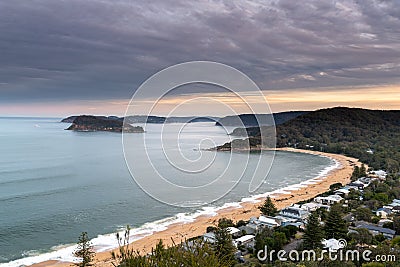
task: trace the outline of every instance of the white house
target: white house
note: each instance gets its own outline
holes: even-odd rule
[[[206,242],[213,244],[216,242],[215,234],[212,232],[207,233],[203,234],[203,241]]]
[[[269,227],[270,228],[277,227],[281,225],[281,221],[278,219],[273,217],[265,216],[261,215],[258,219],[259,223],[263,226]]]
[[[302,205],[301,204],[301,209],[302,209],[309,212],[315,211],[322,205],[317,203],[312,202],[310,203],[306,203]]]
[[[386,208],[380,208],[376,211],[376,215],[382,218],[386,218],[389,217],[387,216],[391,214],[391,210]]]
[[[347,187],[343,188],[342,188],[335,191],[335,194],[338,195],[343,196],[347,196],[350,192],[349,188],[345,188]]]
[[[382,170],[377,170],[379,171],[371,171],[370,174],[371,174],[376,177],[377,177],[382,180],[385,180],[387,176],[387,173],[386,172]]]
[[[314,201],[317,203],[328,205],[330,205],[338,203],[342,201],[344,199],[341,196],[337,195],[331,195],[327,197],[318,197],[314,198]]]
[[[392,203],[388,205],[393,207],[400,206],[400,200],[396,199],[394,199]]]
[[[236,246],[238,246],[242,245],[248,248],[253,248],[254,246],[255,236],[253,235],[245,235],[241,237],[233,240]]]
[[[228,227],[226,228],[228,232],[233,236],[231,237],[238,237],[240,235],[241,231],[240,229],[233,227]]]
[[[281,210],[279,213],[280,216],[294,219],[303,221],[304,220],[308,218],[309,214],[309,212],[301,209],[300,208],[291,206],[291,207],[286,208]]]

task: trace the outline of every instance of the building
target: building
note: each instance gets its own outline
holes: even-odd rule
[[[237,228],[233,227],[228,227],[226,228],[228,232],[232,235],[233,238],[238,237],[240,236],[241,232],[241,230]]]
[[[393,221],[388,219],[382,219],[378,222],[378,226],[381,227],[382,227],[387,223],[393,223]]]
[[[400,206],[395,206],[394,208],[393,206],[392,212],[395,213],[400,214]]]
[[[234,238],[234,243],[237,247],[240,246],[245,246],[247,248],[253,248],[254,246],[255,240],[255,236],[253,235],[245,235],[239,238],[235,239]]]
[[[245,225],[238,228],[240,230],[246,234],[254,234],[254,235],[261,231],[262,227],[259,222],[257,218],[255,217],[251,217],[248,223]]]
[[[210,233],[206,233],[202,235],[203,241],[206,242],[213,244],[216,242],[215,234],[212,232],[208,232]]]
[[[358,191],[359,190],[363,190],[365,186],[362,182],[358,181],[354,181],[356,182],[353,182],[349,184],[348,183],[348,187],[351,189],[354,189]]]
[[[375,235],[382,234],[385,238],[389,239],[393,239],[393,236],[394,238],[396,232],[394,230],[377,226],[375,225],[363,222],[362,222],[357,225],[357,228],[364,228],[368,230],[371,234],[375,236]]]
[[[291,207],[286,208],[281,210],[279,213],[280,216],[297,220],[303,221],[307,219],[309,215],[309,212],[301,209],[301,208],[291,206]]]
[[[332,205],[338,203],[339,203],[343,200],[344,200],[341,196],[337,195],[329,195],[331,196],[323,197],[318,197],[314,198],[314,202],[326,205]]]
[[[385,180],[387,176],[387,173],[386,172],[382,170],[377,170],[379,171],[372,171],[370,172],[370,176],[376,177],[380,179],[381,180]]]
[[[393,207],[400,206],[400,200],[396,199],[394,199],[392,203],[388,205]]]
[[[344,187],[344,188],[339,189],[335,191],[335,194],[343,197],[347,196],[350,192],[349,188],[348,187]]]
[[[311,212],[315,211],[322,205],[314,202],[309,202],[311,203],[306,203],[302,205],[301,204],[301,209],[306,211]]]
[[[383,218],[387,218],[392,212],[390,209],[386,208],[380,208],[376,211],[376,215],[379,217]]]
[[[277,227],[281,225],[281,221],[278,218],[274,217],[265,216],[261,215],[258,219],[259,224],[260,224],[264,227],[272,228]]]
[[[361,178],[360,178],[356,181],[363,183],[365,187],[368,187],[372,181],[372,179],[368,177],[363,177]]]

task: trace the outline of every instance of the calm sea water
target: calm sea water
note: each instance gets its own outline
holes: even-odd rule
[[[137,238],[165,228],[169,223],[190,221],[200,214],[212,214],[217,208],[227,204],[231,205],[251,195],[273,191],[290,185],[294,185],[315,177],[327,170],[333,163],[330,159],[317,156],[283,152],[276,153],[267,181],[253,194],[247,192],[251,176],[247,172],[240,183],[226,196],[202,208],[180,208],[161,203],[144,193],[131,177],[125,162],[122,147],[121,134],[100,132],[93,133],[64,131],[68,124],[58,123],[59,119],[33,118],[0,118],[0,266],[17,266],[49,259],[70,259],[71,244],[75,243],[80,233],[86,230],[92,238],[97,250],[104,250],[115,246],[115,238],[113,234],[128,224],[134,227],[133,238]],[[209,123],[193,123],[186,127],[179,137],[182,141],[181,150],[187,152],[187,157],[196,157],[199,139],[209,138],[219,145],[229,140],[224,130]],[[176,170],[162,161],[163,151],[157,142],[150,142],[148,152],[153,159],[153,164],[162,169],[164,173],[173,175]],[[229,159],[229,153],[218,153],[213,162],[217,166],[224,166]],[[145,135],[159,136],[163,125],[147,125]],[[255,164],[261,155],[250,155],[249,164]],[[199,182],[199,179],[193,180],[181,178],[187,184]],[[273,155],[267,152],[264,156],[266,161]],[[204,173],[204,181],[210,178],[210,173]],[[143,159],[139,157],[135,163],[140,166]],[[192,197],[198,201],[202,201],[202,195]],[[171,126],[164,137],[168,140],[168,132],[175,126]]]

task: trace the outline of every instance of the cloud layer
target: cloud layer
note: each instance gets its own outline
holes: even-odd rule
[[[0,1],[0,102],[9,103],[40,101],[123,99],[130,98],[135,89],[147,78],[156,72],[173,64],[195,60],[211,60],[228,64],[246,73],[263,89],[270,90],[311,87],[317,88],[327,86],[353,86],[373,84],[396,84],[400,82],[400,2],[379,0],[361,1],[342,0],[332,1],[309,0],[305,1],[279,0],[241,1],[228,1],[102,0],[34,0],[26,1]]]

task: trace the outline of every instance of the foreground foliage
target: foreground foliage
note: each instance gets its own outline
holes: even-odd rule
[[[149,255],[143,255],[129,246],[129,238],[130,230],[128,226],[123,237],[120,237],[117,233],[117,237],[119,244],[119,253],[112,253],[112,258],[118,263],[113,266],[128,267],[155,267],[153,266],[162,267],[188,266],[209,267],[227,267],[232,265],[229,261],[225,261],[222,256],[219,257],[213,248],[208,244],[198,240],[187,241],[179,245],[173,244],[173,246],[165,246],[161,240],[159,242]]]

